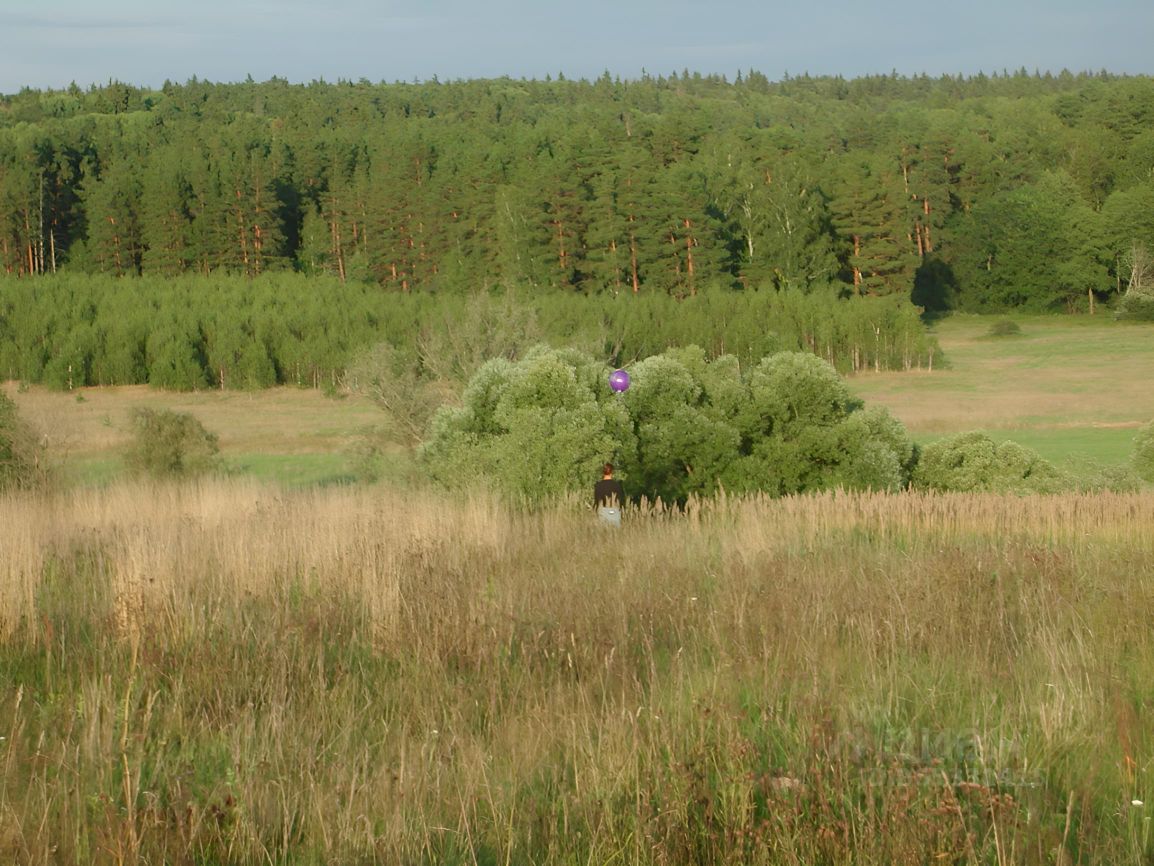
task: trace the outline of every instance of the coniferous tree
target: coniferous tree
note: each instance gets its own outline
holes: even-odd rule
[[[85,210],[88,222],[87,246],[85,260],[91,270],[116,276],[139,274],[144,250],[143,228],[139,209],[141,185],[140,176],[134,165],[124,160],[117,160],[102,166],[98,172],[91,171],[84,185]]]
[[[848,156],[839,161],[836,184],[832,189],[830,207],[834,225],[847,245],[845,261],[855,294],[880,295],[910,292],[917,261],[916,247],[911,237],[900,176],[896,166],[879,156],[864,159]]]

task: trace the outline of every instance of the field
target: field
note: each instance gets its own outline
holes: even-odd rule
[[[9,384],[7,392],[16,402],[23,416],[47,435],[50,453],[67,478],[83,483],[108,481],[123,473],[122,453],[131,438],[130,411],[137,406],[191,413],[220,438],[221,451],[231,471],[292,486],[334,483],[349,480],[350,449],[364,430],[383,423],[380,411],[369,401],[352,397],[332,397],[312,389],[278,388],[255,392],[208,391],[193,393],[156,392],[144,386],[81,389],[71,392],[55,392],[40,388],[18,389]]]
[[[12,863],[719,863],[1149,863],[1154,744],[1147,712],[1154,695],[1154,498],[1146,494],[1010,499],[996,497],[844,496],[715,503],[686,515],[634,514],[622,531],[606,534],[578,506],[518,514],[482,498],[460,502],[347,487],[289,493],[243,480],[180,487],[87,489],[51,499],[1,499],[0,620],[6,636],[0,674],[12,686],[0,694],[0,858]]]
[[[74,483],[47,494],[0,495],[0,862],[19,864],[783,864],[1148,864],[1154,861],[1154,630],[1154,493],[1030,497],[841,494],[694,503],[686,513],[631,512],[620,532],[600,529],[579,500],[528,512],[481,496],[450,499],[411,484],[345,485],[357,431],[381,422],[372,404],[303,391],[175,395],[128,389],[62,394],[8,386],[24,414],[44,431]],[[967,428],[1047,440],[1053,457],[1125,460],[1126,448],[1104,445],[1154,415],[1152,329],[1023,319],[1021,337],[989,339],[985,320],[957,319],[939,326],[950,368],[923,374],[857,376],[850,384],[865,400],[889,405],[920,440]],[[143,404],[189,410],[220,435],[232,477],[177,485],[134,484],[118,472],[130,407]]]
[[[1102,317],[1016,318],[1021,334],[992,338],[990,318],[957,316],[940,323],[935,330],[950,365],[930,372],[863,374],[851,380],[855,392],[870,404],[877,402],[890,408],[917,440],[925,442],[946,434],[970,430],[984,431],[1000,441],[1006,439],[1037,450],[1044,458],[1057,462],[1094,460],[1117,466],[1128,461],[1136,428],[1154,418],[1154,330],[1151,326],[1116,323]]]

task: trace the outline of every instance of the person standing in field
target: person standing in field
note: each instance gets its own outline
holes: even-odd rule
[[[621,483],[613,477],[614,469],[612,463],[604,463],[602,479],[596,483],[594,489],[594,505],[602,522],[607,525],[615,527],[621,527],[621,511],[624,501],[624,493]]]

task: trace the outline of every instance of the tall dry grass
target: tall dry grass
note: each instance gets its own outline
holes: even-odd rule
[[[176,486],[132,486],[0,499],[0,684],[0,860],[18,863],[1102,863],[1149,862],[1152,741],[1147,708],[1154,697],[1154,498],[1148,494],[1015,498],[967,496],[824,496],[694,503],[686,513],[635,513],[619,533],[603,529],[578,504],[525,513],[484,498],[450,501],[428,494],[351,488],[289,493],[238,481]]]

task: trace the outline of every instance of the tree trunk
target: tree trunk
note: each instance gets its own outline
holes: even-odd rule
[[[854,290],[857,295],[861,295],[862,276],[861,271],[855,262],[852,266]],[[854,256],[856,257],[860,256],[861,244],[861,240],[859,235],[853,234]]]
[[[686,241],[687,265],[687,276],[691,295],[696,295],[695,274],[695,265],[692,251],[695,241],[691,231],[691,220],[685,217],[684,222],[684,226],[687,232]]]
[[[563,224],[559,218],[553,221],[556,232],[556,238],[558,246],[558,255],[559,269],[564,273],[566,269],[567,252],[565,248]]]
[[[329,220],[330,224],[331,246],[331,250],[338,267],[338,272],[341,282],[345,282],[346,277],[344,263],[343,251],[340,228],[338,219],[335,199],[330,201],[330,215]]]
[[[636,239],[635,233],[631,232],[630,237],[631,269],[632,290],[635,295],[639,293],[639,284],[638,261]]]
[[[122,268],[120,250],[120,238],[118,233],[114,232],[113,237],[114,263],[115,262],[117,276],[121,276],[123,272]],[[116,226],[116,218],[109,215],[108,220],[112,226]]]

